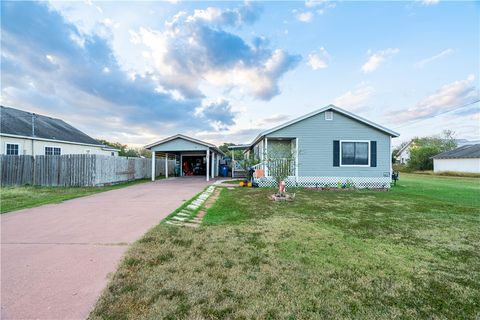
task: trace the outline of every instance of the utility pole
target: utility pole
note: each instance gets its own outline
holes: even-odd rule
[[[34,113],[32,113],[31,121],[32,133],[32,156],[34,156],[35,155],[34,150],[34,145],[35,129],[35,122],[36,114]]]

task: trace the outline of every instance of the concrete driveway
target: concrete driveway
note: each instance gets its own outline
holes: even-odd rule
[[[1,215],[1,319],[81,319],[86,318],[107,282],[109,273],[115,271],[117,264],[129,245],[187,200],[203,189],[208,183],[202,178],[176,178],[141,184],[67,201],[60,204],[48,205]]]

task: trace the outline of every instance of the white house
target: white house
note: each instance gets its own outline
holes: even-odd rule
[[[118,156],[119,150],[106,146],[60,119],[53,118],[46,116],[32,113],[9,107],[0,106],[0,154],[7,155],[53,155],[76,154],[97,154],[114,156]]]
[[[476,144],[472,145],[465,145],[457,148],[453,150],[441,153],[432,157],[434,166],[434,172],[454,171],[455,172],[480,173],[480,144]]]
[[[411,140],[406,144],[397,152],[396,157],[396,161],[402,164],[405,164],[409,161],[410,157],[410,148],[411,148],[413,144],[413,140]]]

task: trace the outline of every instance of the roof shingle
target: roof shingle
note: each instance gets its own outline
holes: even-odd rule
[[[79,143],[90,144],[102,146],[100,143],[91,137],[63,121],[63,120],[32,113],[9,107],[0,106],[0,133],[22,136],[33,137],[32,126],[32,117],[34,117],[34,134],[36,138],[56,140]]]
[[[438,154],[432,157],[434,159],[447,159],[468,158],[480,158],[480,144],[475,144],[473,145],[467,145],[459,147],[455,149]]]

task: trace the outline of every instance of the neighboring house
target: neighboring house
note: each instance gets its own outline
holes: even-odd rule
[[[454,171],[455,172],[480,173],[480,144],[475,144],[473,145],[465,145],[457,148],[453,150],[444,152],[439,154],[432,157],[433,160],[434,172]]]
[[[0,106],[0,139],[1,149],[0,154],[13,155],[53,155],[76,154],[97,154],[114,156],[118,156],[118,150],[104,145],[77,129],[68,124],[62,120],[32,113],[8,107]]]
[[[282,145],[285,150],[291,149],[294,156],[293,164],[287,164],[291,168],[289,176],[286,182],[287,186],[320,187],[326,186],[351,185],[360,188],[389,188],[391,180],[391,137],[399,137],[398,133],[335,106],[330,105],[261,133],[248,146],[248,152],[253,153],[256,158],[260,159],[260,163],[256,167],[262,173],[256,179],[260,186],[272,185],[273,181],[269,171],[276,170],[276,166],[282,161],[281,155],[278,160],[268,163],[263,159],[271,159],[268,155],[270,151]]]
[[[413,145],[413,140],[411,140],[400,149],[398,151],[395,158],[398,163],[405,164],[410,160],[410,150]]]

